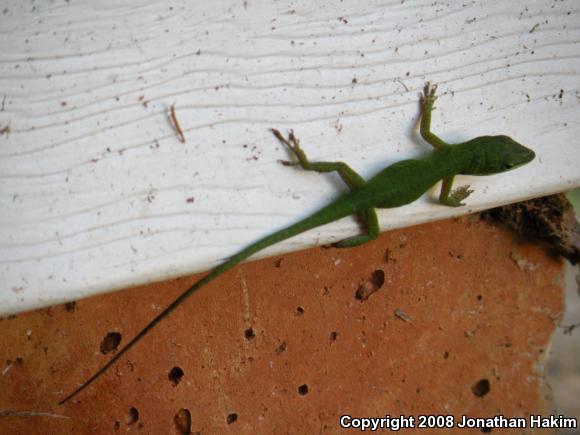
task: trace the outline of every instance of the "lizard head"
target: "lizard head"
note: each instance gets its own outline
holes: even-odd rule
[[[486,175],[499,173],[514,169],[528,163],[534,159],[535,155],[534,151],[524,146],[507,136],[502,135],[500,136],[484,136],[476,138],[468,142],[471,146],[477,148],[477,152],[473,154],[477,156],[470,169],[463,174],[476,175]]]

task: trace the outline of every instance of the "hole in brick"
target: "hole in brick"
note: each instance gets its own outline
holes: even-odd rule
[[[282,353],[286,350],[287,346],[286,342],[282,342],[276,349],[275,351],[277,354],[281,354]]]
[[[370,279],[373,284],[374,285],[379,288],[383,286],[385,279],[385,273],[383,270],[379,269],[380,270],[375,270],[372,274]]]
[[[120,423],[119,421],[115,421],[114,426],[114,430],[117,431],[120,429]]]
[[[65,303],[64,306],[66,311],[70,312],[74,312],[76,308],[76,302],[74,301],[70,301],[72,302]]]
[[[490,383],[488,379],[481,379],[472,387],[472,391],[475,396],[478,397],[482,397],[489,393],[490,389]]]
[[[128,412],[125,419],[126,424],[129,425],[136,423],[139,419],[139,412],[136,407],[131,407]]]
[[[232,413],[228,415],[226,420],[228,425],[231,424],[235,423],[237,421],[238,417],[237,413]]]
[[[333,331],[331,332],[329,337],[331,342],[332,342],[336,341],[338,334],[336,331]]]
[[[249,328],[245,330],[244,335],[247,340],[250,340],[256,337],[256,335],[253,329],[251,328]]]
[[[120,333],[116,332],[109,332],[106,336],[102,341],[100,346],[100,350],[102,354],[107,354],[116,350],[121,341],[122,337]]]
[[[300,395],[307,395],[309,391],[307,384],[303,384],[298,387],[298,391]]]
[[[171,381],[174,386],[178,385],[184,375],[184,374],[183,370],[179,367],[175,366],[170,371],[168,375],[169,380]]]
[[[479,294],[477,296],[477,300],[480,301],[483,299],[483,295]]]
[[[191,414],[189,410],[181,408],[174,417],[174,421],[176,429],[178,434],[185,435],[191,435]]]
[[[295,311],[295,314],[298,316],[300,316],[304,314],[304,308],[300,306],[298,306]]]
[[[483,433],[488,433],[492,432],[492,428],[488,427],[484,427],[486,428],[482,428],[481,431]]]
[[[448,359],[449,355],[449,352],[445,351],[443,355],[443,357],[444,359]]]
[[[369,278],[362,283],[357,290],[355,294],[355,299],[362,301],[366,301],[371,295],[379,290],[383,286],[385,279],[385,275],[384,271],[379,269],[374,271]]]

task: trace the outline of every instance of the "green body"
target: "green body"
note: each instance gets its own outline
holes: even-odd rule
[[[263,238],[247,247],[214,269],[210,273],[190,287],[155,318],[105,365],[75,391],[59,403],[63,404],[85,388],[101,375],[145,335],[195,292],[211,281],[254,254],[270,246],[306,231],[356,213],[363,223],[366,231],[362,234],[336,243],[335,247],[349,247],[363,244],[378,237],[379,229],[375,208],[390,208],[399,207],[413,202],[439,181],[444,180],[439,201],[444,205],[456,207],[471,193],[467,185],[451,193],[451,188],[454,176],[459,174],[488,175],[509,170],[529,162],[535,157],[533,151],[519,144],[506,136],[489,136],[479,137],[464,143],[451,145],[444,142],[430,131],[431,114],[435,100],[435,88],[426,84],[421,100],[422,111],[421,130],[422,137],[435,148],[434,152],[421,158],[401,161],[385,168],[367,182],[343,162],[310,162],[300,147],[299,142],[292,132],[286,140],[277,130],[272,130],[275,136],[293,152],[297,159],[297,163],[283,162],[288,165],[300,165],[303,169],[321,172],[337,172],[351,190],[315,213],[292,225]]]

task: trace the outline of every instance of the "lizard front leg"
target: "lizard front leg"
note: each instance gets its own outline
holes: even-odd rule
[[[437,98],[436,93],[437,86],[435,85],[431,86],[429,82],[427,82],[424,87],[423,92],[420,96],[421,112],[421,116],[420,133],[424,140],[426,141],[436,149],[442,149],[449,145],[433,133],[432,133],[430,128],[431,122],[431,116],[432,112],[435,108],[434,104]]]

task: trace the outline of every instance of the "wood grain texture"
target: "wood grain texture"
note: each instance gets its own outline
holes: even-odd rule
[[[267,128],[294,129],[313,160],[345,160],[367,177],[392,162],[429,150],[416,133],[418,91],[427,79],[440,85],[439,109],[434,114],[434,129],[450,142],[484,134],[507,134],[537,151],[537,161],[515,172],[488,178],[463,177],[476,191],[465,208],[454,210],[434,204],[431,194],[411,206],[379,213],[383,230],[469,212],[580,185],[578,142],[580,101],[578,40],[580,4],[574,1],[483,2],[379,1],[272,2],[268,1],[156,2],[142,0],[122,2],[57,1],[33,4],[5,0],[0,27],[0,314],[12,313],[207,269],[249,242],[309,214],[338,193],[338,180],[283,167],[276,161],[288,157]],[[264,254],[288,251],[345,237],[357,231],[355,220],[346,220],[298,237]],[[168,115],[172,104],[187,141],[181,144]]]

